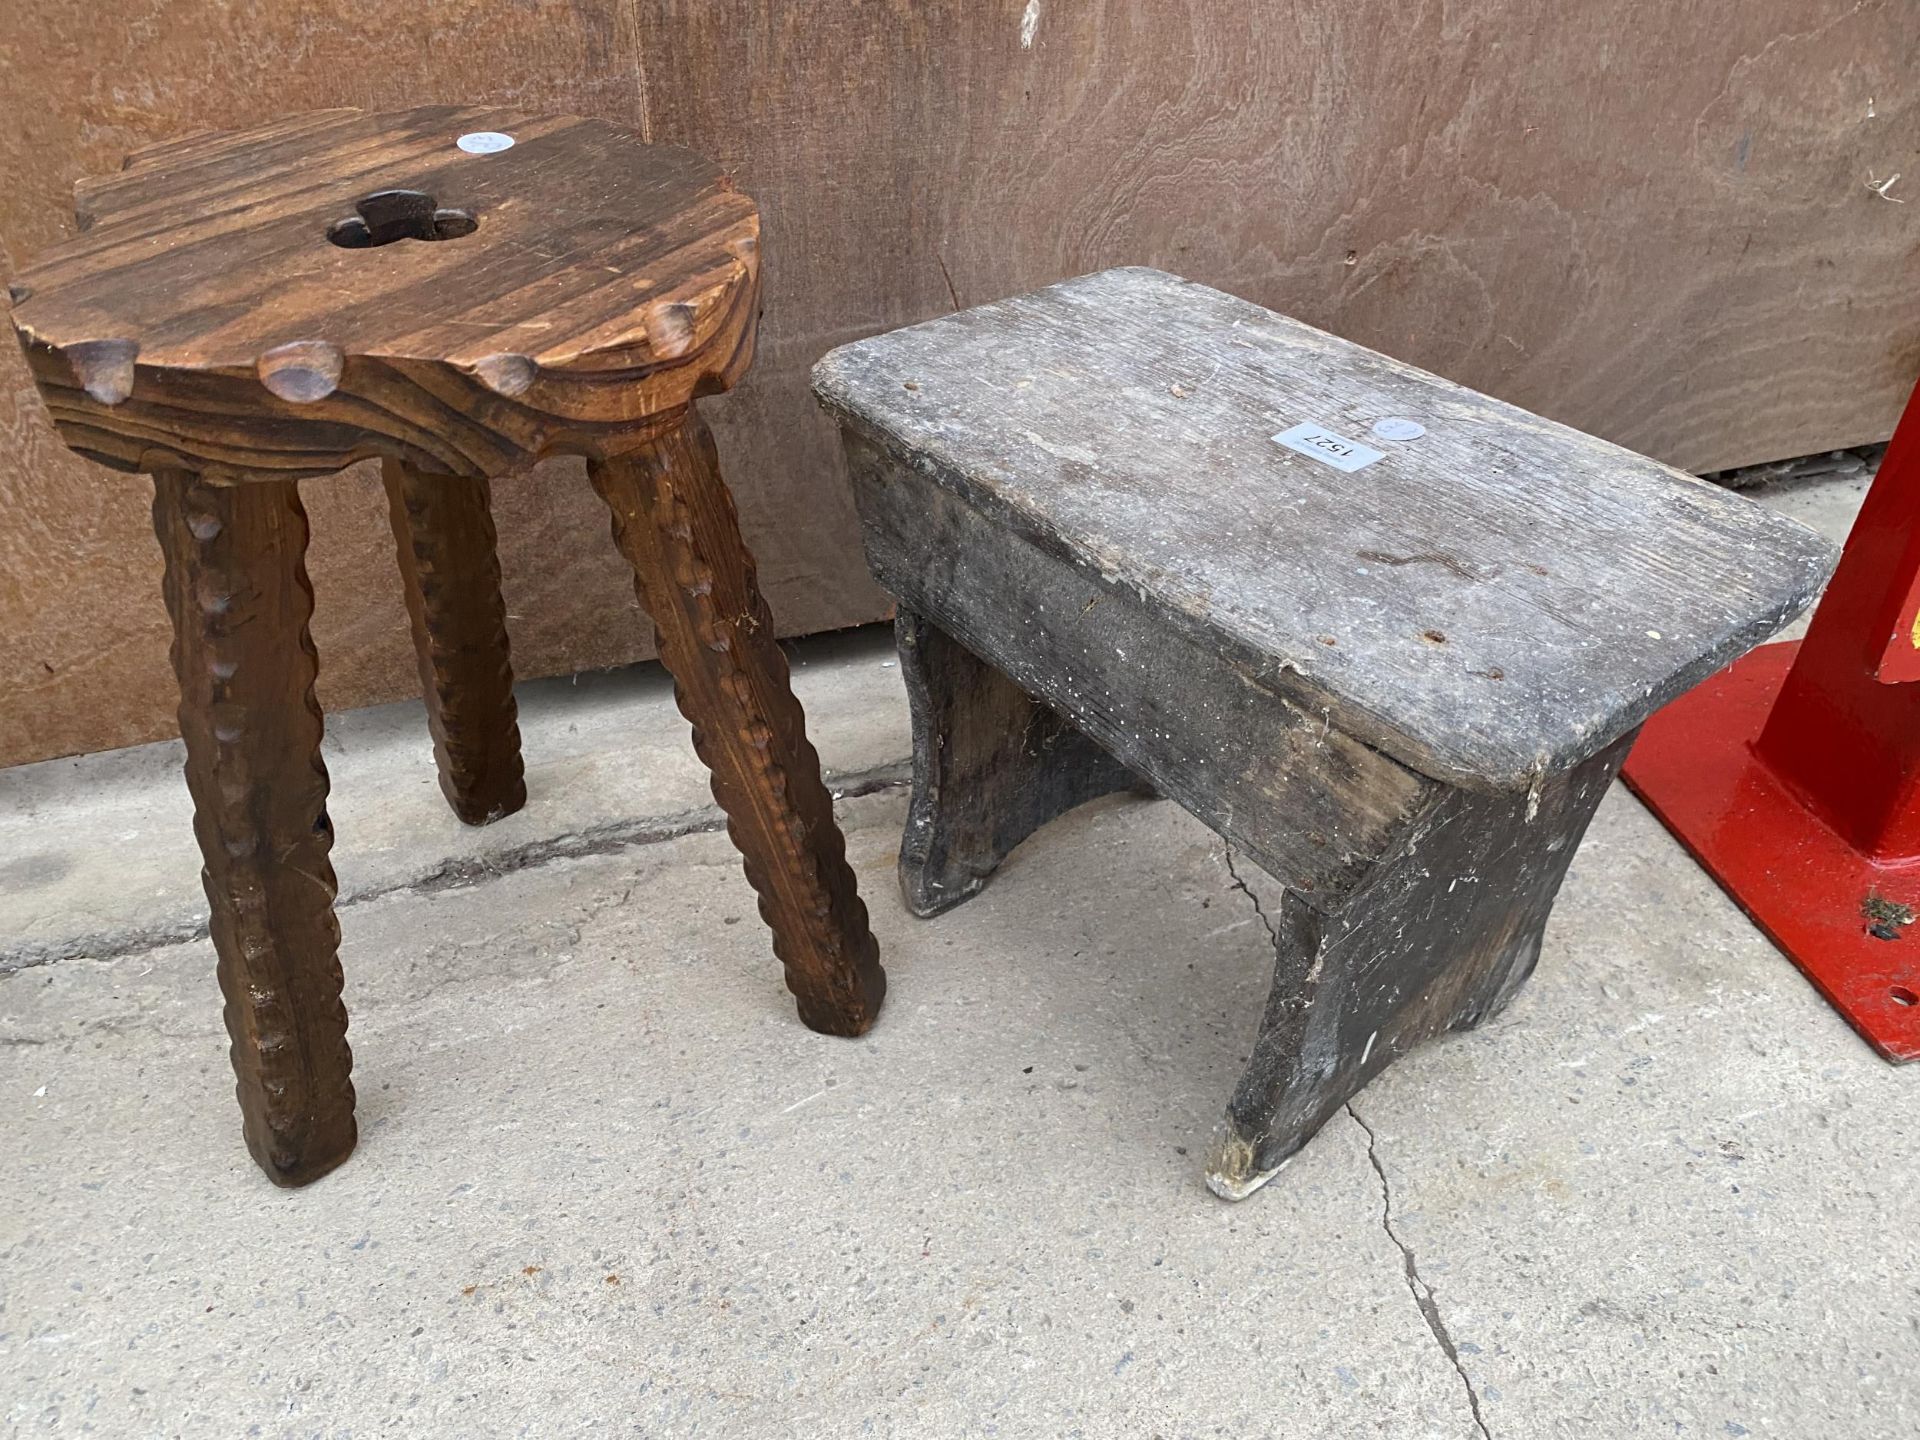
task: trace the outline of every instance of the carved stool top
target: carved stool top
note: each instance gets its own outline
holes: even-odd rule
[[[1006,527],[1231,659],[1245,674],[1417,770],[1471,789],[1517,789],[1584,760],[1801,609],[1832,567],[1832,547],[1797,523],[1708,483],[1236,298],[1152,269],[1108,271],[843,347],[815,368],[815,390],[843,424]]]
[[[653,146],[603,121],[438,106],[378,115],[345,108],[295,116],[250,131],[206,133],[136,151],[120,175],[84,180],[75,188],[82,233],[18,273],[13,317],[38,385],[70,446],[115,467],[293,475],[328,472],[364,455],[389,454],[429,471],[495,476],[552,450],[615,451],[644,439],[651,420],[734,383],[750,361],[757,306],[757,209],[713,165],[683,149]]]

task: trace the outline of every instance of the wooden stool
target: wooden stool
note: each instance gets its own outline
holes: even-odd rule
[[[914,787],[899,875],[910,908],[930,916],[976,893],[1012,847],[1061,810],[1145,777],[1287,887],[1270,925],[1278,955],[1275,981],[1252,1055],[1206,1169],[1216,1193],[1238,1199],[1264,1183],[1368,1078],[1424,1037],[1477,1024],[1506,1004],[1534,967],[1550,906],[1584,830],[1640,723],[1657,706],[1764,637],[1805,605],[1831,565],[1831,548],[1803,527],[1728,492],[1224,294],[1151,270],[1114,270],[849,346],[820,362],[814,387],[842,427],[873,569],[902,604],[898,637],[914,720]]]
[[[593,120],[442,107],[379,115],[331,109],[239,133],[203,134],[136,152],[121,173],[76,187],[82,234],[19,274],[12,316],[38,386],[66,443],[109,467],[153,474],[188,766],[247,1146],[276,1183],[305,1184],[345,1159],[356,1140],[315,675],[305,516],[294,481],[381,457],[442,784],[461,820],[484,824],[525,801],[488,482],[552,452],[583,454],[637,588],[806,1024],[851,1036],[872,1025],[885,988],[872,935],[709,434],[690,402],[732,386],[750,365],[758,306],[757,209],[708,162]]]

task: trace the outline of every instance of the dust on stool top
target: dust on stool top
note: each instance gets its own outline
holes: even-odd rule
[[[1472,788],[1516,788],[1579,762],[1802,609],[1832,567],[1833,549],[1811,531],[1731,492],[1239,299],[1158,271],[1119,268],[839,348],[815,368],[815,389],[841,422],[1111,590],[1142,601],[1347,731],[1422,772]]]
[[[603,121],[474,108],[438,107],[377,115],[343,108],[292,117],[248,131],[201,134],[135,152],[120,175],[81,181],[75,192],[83,233],[18,273],[13,318],[37,381],[68,444],[121,469],[170,465],[286,474],[325,473],[365,454],[393,454],[432,470],[496,475],[549,450],[605,447],[699,394],[727,388],[749,364],[757,305],[757,210],[714,165],[682,149],[650,145]]]

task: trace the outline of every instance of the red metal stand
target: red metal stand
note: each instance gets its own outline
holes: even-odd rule
[[[1920,1058],[1920,930],[1908,930],[1920,908],[1920,392],[1916,392],[1899,425],[1804,642],[1761,647],[1651,717],[1622,772],[1628,784],[1881,1055],[1898,1062]]]

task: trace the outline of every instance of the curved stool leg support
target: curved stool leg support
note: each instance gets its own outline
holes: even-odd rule
[[[804,1022],[815,1030],[852,1037],[874,1024],[886,985],[853,875],[781,652],[706,425],[690,409],[680,423],[635,452],[590,461],[592,483],[612,511],[614,539],[635,571],[637,596],[654,621],[660,657],[676,682],[676,695],[738,850]]]
[[[1240,1200],[1270,1180],[1327,1119],[1399,1055],[1445,1030],[1472,1028],[1503,1009],[1534,970],[1549,912],[1584,831],[1633,740],[1631,733],[1568,773],[1545,777],[1535,792],[1518,794],[1443,789],[1411,819],[1359,886],[1332,913],[1322,913],[1289,889],[1275,920],[1276,973],[1255,1046],[1207,1160],[1206,1181],[1223,1198]]]
[[[192,797],[246,1145],[258,1164],[277,1185],[304,1185],[345,1160],[357,1139],[334,900],[327,774],[320,753],[323,719],[313,694],[318,659],[308,631],[313,595],[304,567],[308,522],[293,481],[263,480],[216,487],[183,470],[155,473],[154,527],[165,557],[165,597],[176,635],[172,655],[181,693],[180,722],[187,749],[186,778]]]
[[[442,791],[456,814],[467,825],[483,825],[519,810],[527,799],[488,481],[420,471],[391,458],[383,463],[383,475]]]
[[[1042,825],[1080,804],[1119,790],[1152,796],[1151,787],[1048,706],[1032,699],[1014,682],[922,616],[901,607],[896,617],[896,639],[910,707],[913,735],[912,789],[898,867],[901,891],[909,911],[923,918],[940,914],[977,894],[1010,852]]]

